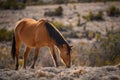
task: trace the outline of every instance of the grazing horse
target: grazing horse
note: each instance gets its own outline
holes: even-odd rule
[[[25,45],[24,60],[23,68],[26,68],[26,61],[29,53],[31,49],[31,48],[35,48],[35,52],[33,64],[32,64],[31,68],[34,68],[34,66],[36,62],[38,55],[39,51],[39,47],[40,48],[44,46],[48,46],[50,49],[51,53],[54,63],[54,65],[57,67],[58,66],[57,59],[55,52],[55,48],[56,46],[59,50],[61,59],[62,59],[66,66],[66,67],[70,67],[71,61],[71,56],[70,54],[71,48],[60,32],[54,27],[51,23],[44,19],[39,20],[37,21],[32,19],[26,18],[24,19],[23,19],[17,22],[16,27],[15,25],[14,31],[12,45],[11,54],[16,63],[16,70],[18,70],[19,65],[18,61],[19,55],[19,50],[22,42]]]

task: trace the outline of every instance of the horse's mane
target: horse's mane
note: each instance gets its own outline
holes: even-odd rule
[[[55,41],[58,46],[61,45],[66,44],[69,51],[71,50],[71,48],[67,42],[62,35],[57,29],[58,28],[55,28],[52,24],[47,21],[46,20],[45,25],[50,37],[54,40],[55,40]]]

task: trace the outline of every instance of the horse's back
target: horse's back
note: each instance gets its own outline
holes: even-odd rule
[[[25,18],[17,22],[15,28],[14,27],[15,32],[17,30],[19,30],[24,27],[24,28],[29,27],[34,24],[36,24],[37,21],[33,19]]]

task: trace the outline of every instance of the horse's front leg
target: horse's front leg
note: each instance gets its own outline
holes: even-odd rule
[[[26,62],[28,57],[29,51],[30,53],[30,48],[28,47],[27,46],[24,54],[24,63],[23,68],[26,69]]]
[[[54,48],[55,50],[54,46],[50,46],[49,49],[50,47],[51,54],[53,58],[53,60],[55,67],[58,67],[57,58],[56,53],[55,55],[55,51]]]
[[[33,63],[31,67],[32,68],[34,69],[35,64],[38,56],[39,50],[39,48],[35,48],[35,52],[34,59]]]

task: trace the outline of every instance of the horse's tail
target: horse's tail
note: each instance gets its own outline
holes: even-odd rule
[[[16,48],[16,42],[14,33],[13,32],[12,42],[11,55],[13,59],[14,60],[15,60]]]

